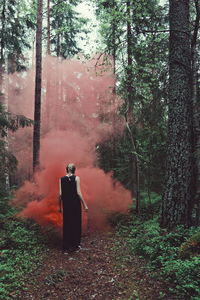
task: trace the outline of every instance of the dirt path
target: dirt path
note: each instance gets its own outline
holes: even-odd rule
[[[48,249],[48,254],[40,268],[27,278],[26,285],[27,290],[22,292],[18,299],[37,300],[84,300],[96,299],[99,300],[141,300],[145,299],[152,300],[160,299],[160,292],[164,292],[164,286],[154,279],[150,279],[149,275],[142,270],[140,262],[126,254],[126,247],[122,245],[122,254],[112,249],[114,245],[114,238],[116,239],[112,233],[92,233],[82,238],[82,248],[80,252],[67,255],[63,255],[59,248],[53,247]],[[161,297],[168,300],[175,299],[169,296]],[[122,256],[127,258],[122,260]]]

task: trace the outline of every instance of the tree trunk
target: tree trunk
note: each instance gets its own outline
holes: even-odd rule
[[[60,55],[60,35],[58,32],[57,37],[57,49],[56,54],[58,58]],[[59,27],[58,26],[58,28],[59,28]]]
[[[0,21],[1,19],[1,32],[0,49],[0,89],[1,87],[0,94],[0,101],[2,96],[3,78],[5,70],[5,60],[4,56],[5,46],[5,38],[4,38],[6,27],[6,15],[5,17],[6,11],[6,0],[3,0],[2,7],[1,16]]]
[[[112,48],[113,46],[112,50],[113,66],[113,73],[115,77],[116,74],[116,52],[117,48],[116,43],[116,28],[117,26],[116,21],[115,10],[116,4],[114,0],[111,4],[112,14]],[[113,93],[115,96],[116,92],[116,81],[115,79],[113,90]]]
[[[130,0],[127,0],[127,65],[128,63],[127,70],[127,97],[129,110],[132,105],[133,107],[133,77],[132,70],[133,66],[132,53],[132,38],[131,21],[130,4]]]
[[[162,201],[161,221],[161,225],[165,227],[171,228],[179,224],[191,226],[191,212],[193,203],[194,191],[194,174],[193,151],[192,99],[191,98],[191,59],[190,42],[189,19],[189,0],[170,0],[170,10],[169,14],[170,26],[169,55],[169,101],[168,124],[168,137],[167,170],[166,183]]]
[[[197,40],[199,27],[200,17],[200,13],[199,0],[195,0],[196,16],[194,28],[191,45],[191,49],[192,73],[192,92],[193,106],[193,110],[194,118],[193,116],[194,124],[194,129],[195,151],[195,176],[196,180],[195,191],[195,199],[196,221],[196,225],[198,225],[200,221],[199,217],[200,215],[200,120],[199,116],[200,112],[199,107],[199,100],[197,96],[198,73],[197,62]]]
[[[1,35],[0,48],[1,46],[0,53],[0,61],[2,65],[4,62],[4,58],[5,42],[5,38],[4,38],[6,27],[5,29],[6,17],[6,0],[3,0],[2,6],[1,17]]]
[[[6,51],[4,51],[3,61],[5,62],[1,64],[0,69],[1,74],[0,75],[1,80],[0,85],[0,91],[1,95],[0,100],[3,105],[5,112],[8,112],[8,68],[8,61],[6,53]],[[10,185],[9,166],[9,162],[7,156],[5,156],[5,161],[4,168],[3,173],[4,171],[4,186],[6,191],[8,191],[10,189]],[[3,145],[6,155],[9,151],[8,133],[8,129],[6,129],[5,128],[6,134],[3,139]]]
[[[112,17],[112,24],[111,22],[112,30],[112,52],[113,66],[114,84],[112,92],[113,94],[112,101],[112,103],[115,107],[116,95],[116,52],[116,47],[117,49],[116,42],[116,25],[117,27],[115,13],[116,13],[115,8],[116,10],[116,2],[114,1],[109,5],[111,5]],[[111,165],[111,169],[113,169],[115,168],[116,150],[116,135],[114,134],[111,138],[111,155],[110,159]],[[116,132],[116,114],[114,114],[112,122],[112,124],[114,132],[115,134]],[[114,181],[113,179],[113,185],[115,188],[116,183],[115,179]]]
[[[49,55],[51,54],[51,50],[50,43],[51,45],[50,36],[50,0],[47,0],[47,54]]]
[[[0,45],[1,49],[0,50],[0,101],[3,105],[6,112],[8,112],[8,64],[8,60],[5,42],[6,24],[6,19],[7,1],[3,0],[2,6],[1,19],[1,29],[2,27],[1,34],[1,38]],[[10,188],[9,171],[8,162],[9,164],[7,156],[5,159],[4,174],[4,187],[7,192]],[[5,152],[8,153],[9,149],[8,138],[8,131],[6,128],[6,135],[3,139]]]
[[[133,108],[133,73],[132,69],[133,69],[132,48],[132,40],[131,19],[131,9],[130,11],[131,5],[130,0],[127,0],[126,5],[127,3],[127,66],[127,83],[126,81],[127,87],[127,104],[128,106],[127,113],[132,115],[132,111],[131,108]],[[139,185],[140,181],[139,170],[139,160],[137,154],[136,140],[128,123],[128,119],[126,116],[126,124],[130,137],[132,146],[132,150],[134,154],[132,154],[132,166],[133,164],[132,173],[132,179],[133,183],[132,194],[135,195],[136,199],[136,211],[139,215],[140,211],[140,196]]]
[[[51,76],[47,76],[46,83],[46,99],[45,103],[46,113],[46,121],[45,128],[47,129],[47,133],[49,131],[50,127],[49,128],[50,120],[50,100],[49,102],[50,96],[51,80]],[[51,32],[50,23],[50,15],[51,11],[50,6],[50,0],[47,0],[47,54],[50,55],[51,55],[51,40],[50,36]],[[47,65],[46,67],[48,67]]]
[[[37,17],[37,21],[36,42],[36,65],[35,86],[35,104],[34,119],[34,123],[33,144],[33,171],[35,171],[39,166],[40,143],[40,139],[41,119],[41,88],[42,66],[42,14],[43,0],[38,0]]]

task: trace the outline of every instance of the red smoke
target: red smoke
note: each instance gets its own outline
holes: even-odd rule
[[[67,163],[72,162],[77,166],[77,174],[81,179],[81,187],[84,198],[89,208],[88,221],[84,213],[83,217],[85,227],[87,221],[92,228],[102,228],[105,224],[106,216],[111,212],[125,212],[131,203],[131,194],[119,183],[113,184],[111,174],[106,174],[96,166],[96,145],[105,139],[122,130],[122,122],[116,115],[117,108],[120,104],[120,100],[113,95],[114,78],[112,74],[111,65],[104,65],[102,56],[98,64],[96,59],[85,62],[74,60],[69,61],[51,57],[45,57],[43,70],[42,115],[41,153],[40,157],[41,169],[34,177],[34,182],[26,181],[21,188],[17,191],[14,203],[23,208],[21,215],[33,219],[42,225],[51,224],[58,226],[62,225],[61,215],[58,211],[58,179],[65,174],[65,167]],[[30,71],[24,76],[15,74],[11,76],[10,95],[13,99],[10,109],[17,113],[33,118],[34,88],[34,73]],[[24,173],[31,173],[32,149],[32,129],[19,130],[19,132],[11,137],[11,146],[19,161],[19,168],[22,178]]]

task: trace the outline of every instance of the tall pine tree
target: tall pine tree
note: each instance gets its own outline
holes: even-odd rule
[[[42,71],[42,18],[43,4],[43,0],[38,0],[37,13],[37,21],[36,42],[36,64],[35,85],[35,100],[34,119],[34,123],[33,144],[33,170],[35,171],[39,166],[40,144],[41,119],[41,93]]]
[[[194,178],[193,147],[192,102],[191,91],[191,62],[190,39],[189,16],[189,0],[184,0],[178,1],[174,0],[170,0],[170,9],[169,14],[170,28],[169,61],[169,101],[168,140],[167,144],[168,148],[167,159],[167,174],[165,190],[163,196],[161,222],[162,226],[171,228],[179,224],[182,224],[187,226],[191,225],[191,213],[193,204],[194,190]]]

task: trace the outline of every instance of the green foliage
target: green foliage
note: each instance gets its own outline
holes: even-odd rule
[[[161,199],[161,195],[157,193],[148,191],[150,192],[141,192],[140,195],[140,217],[141,217],[145,220],[147,220],[159,214],[160,210]],[[136,211],[136,203],[134,200],[132,205],[131,212],[135,213]]]
[[[7,192],[5,188],[5,171],[6,169],[9,173],[13,173],[16,171],[17,167],[17,160],[15,156],[10,152],[7,150],[5,140],[4,142],[1,138],[0,141],[0,167],[1,165],[0,172],[0,197],[2,200],[2,197],[7,197]],[[1,202],[0,205],[1,207]]]
[[[5,195],[5,170],[7,170],[7,172],[12,173],[16,171],[17,165],[17,160],[13,154],[9,151],[8,152],[7,142],[5,138],[8,134],[8,130],[15,131],[21,127],[25,127],[30,126],[33,124],[33,120],[29,119],[22,115],[15,115],[9,112],[5,111],[4,107],[1,103],[0,106],[0,163],[1,167],[0,172],[0,197],[6,196]]]
[[[83,39],[83,34],[87,34],[88,30],[86,30],[87,19],[80,17],[78,13],[75,10],[75,6],[78,5],[79,1],[67,1],[53,0],[52,2],[50,18],[51,22],[51,35],[52,53],[56,54],[56,55],[64,58],[68,58],[73,56],[82,50],[77,46],[78,37],[79,38]]]
[[[0,228],[1,232],[0,243],[0,290],[0,298],[5,300],[10,299],[13,297],[17,297],[18,292],[23,289],[23,283],[26,275],[34,270],[39,266],[41,262],[41,258],[45,255],[45,251],[44,245],[40,231],[39,226],[35,224],[30,221],[24,221],[19,219],[15,217],[16,211],[8,206],[6,199],[5,198],[0,200],[0,206],[4,207],[4,211],[1,210],[0,219]]]
[[[196,233],[190,237],[187,241],[182,244],[179,250],[179,257],[182,258],[190,258],[190,256],[199,255],[200,255],[200,232],[198,232]]]
[[[143,218],[136,218],[134,215],[132,221],[128,226],[121,223],[118,228],[119,230],[119,234],[125,236],[132,255],[137,255],[147,260],[147,267],[155,273],[157,270],[157,276],[170,284],[170,291],[176,294],[178,298],[176,299],[199,299],[200,295],[200,260],[199,255],[192,254],[194,255],[189,259],[182,260],[179,254],[181,245],[185,245],[186,240],[190,241],[199,236],[199,228],[193,228],[187,229],[181,226],[177,227],[172,232],[168,232],[164,229],[160,228],[159,221],[157,217],[153,219],[145,221]]]
[[[2,104],[0,104],[0,135],[1,137],[5,137],[7,135],[7,131],[8,129],[14,132],[15,131],[19,129],[20,127],[24,128],[25,127],[32,126],[33,124],[33,120],[29,119],[22,115],[15,115],[11,113],[6,111]]]
[[[129,132],[126,128],[121,136],[117,136],[104,142],[98,149],[100,166],[106,171],[112,170],[114,178],[122,182],[126,187],[134,192],[136,183],[136,171],[135,162],[137,157],[139,161],[140,189],[148,193],[154,191],[161,194],[164,176],[166,152],[165,148],[166,140],[167,108],[166,105],[167,100],[168,68],[168,33],[165,32],[167,28],[166,18],[166,10],[155,1],[142,1],[132,0],[130,9],[131,20],[127,19],[127,6],[125,2],[115,0],[111,2],[105,1],[95,1],[97,6],[97,15],[101,24],[101,28],[100,33],[102,37],[105,47],[104,51],[115,56],[116,93],[125,101],[120,110],[120,114],[127,117],[127,111],[129,111],[128,120],[129,126],[135,141],[135,150],[133,147]],[[127,30],[127,22],[131,22],[131,53],[132,65],[128,65],[127,56],[128,45]],[[131,101],[129,101],[130,92],[129,85],[130,78],[127,77],[131,71]]]
[[[7,58],[8,60],[8,72],[20,71],[25,69],[25,63],[26,61],[23,53],[25,50],[30,48],[30,42],[29,38],[30,34],[30,28],[33,28],[33,23],[30,18],[28,14],[26,14],[28,4],[23,0],[18,1],[16,0],[2,0],[2,3],[0,11],[0,62],[4,63]]]
[[[149,220],[151,217],[153,220],[153,215],[157,215],[159,213],[161,197],[159,194],[152,192],[149,196],[146,192],[142,192],[141,195],[141,203],[140,217],[144,220]],[[107,219],[108,222],[111,227],[118,228],[122,227],[127,226],[127,228],[133,224],[133,218],[132,214],[136,213],[135,212],[136,207],[136,203],[133,201],[132,205],[129,210],[129,213],[124,213],[116,212],[109,215]],[[148,198],[151,197],[150,199]]]

